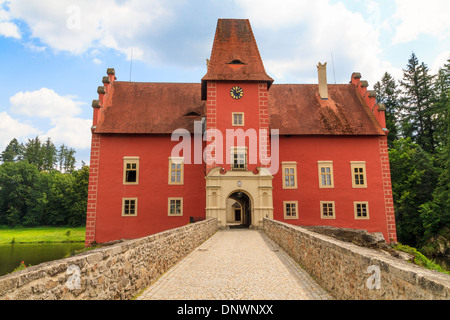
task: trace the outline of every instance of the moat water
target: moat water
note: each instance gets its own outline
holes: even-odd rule
[[[43,243],[37,244],[16,244],[0,245],[0,277],[11,272],[20,265],[22,261],[24,262],[27,267],[31,265],[33,266],[45,262],[64,258],[72,252],[78,250],[83,249],[85,246],[84,242],[82,243],[51,243],[47,244]]]

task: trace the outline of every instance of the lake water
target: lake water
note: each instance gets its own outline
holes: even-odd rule
[[[42,244],[44,243],[36,244],[16,244],[0,245],[0,276],[2,276],[13,271],[17,267],[18,267],[23,260],[26,266],[33,265],[37,265],[44,262],[61,259],[75,250],[83,249],[85,246],[84,242],[82,243],[56,243]]]

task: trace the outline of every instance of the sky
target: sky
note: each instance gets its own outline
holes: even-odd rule
[[[89,165],[92,118],[92,100],[98,99],[97,89],[108,68],[114,68],[118,81],[199,83],[206,72],[206,60],[210,57],[217,21],[221,18],[249,19],[267,72],[278,83],[318,83],[316,64],[327,62],[328,83],[349,83],[352,72],[360,72],[371,88],[387,72],[400,81],[412,52],[436,74],[450,56],[450,0],[276,0],[4,0],[0,0],[0,153],[14,137],[22,143],[37,136],[43,141],[49,137],[57,147],[63,144],[76,150],[78,165],[83,161]]]

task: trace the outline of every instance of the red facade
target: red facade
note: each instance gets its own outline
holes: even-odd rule
[[[207,73],[199,84],[151,83],[116,82],[114,69],[110,69],[99,90],[99,100],[95,100],[92,134],[91,165],[86,236],[86,245],[122,239],[138,238],[187,224],[192,219],[217,218],[221,227],[240,225],[258,228],[265,217],[297,225],[325,225],[366,230],[370,232],[382,232],[387,241],[396,241],[396,235],[383,105],[376,104],[374,95],[357,72],[352,75],[350,84],[330,85],[320,80],[318,85],[276,85],[266,73],[248,20],[219,20]],[[178,129],[185,133],[183,138],[173,138],[172,133]],[[236,138],[235,132],[245,133],[244,139]],[[320,85],[328,91],[325,98],[319,89]],[[172,153],[184,146],[183,152]],[[261,130],[269,130],[269,137]]]

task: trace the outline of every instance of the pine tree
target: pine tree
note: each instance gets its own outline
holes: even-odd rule
[[[388,143],[389,147],[393,147],[393,141],[398,139],[398,114],[401,108],[400,103],[400,90],[394,78],[387,72],[386,72],[380,81],[377,82],[374,87],[377,95],[377,103],[381,103],[385,104],[386,108],[386,126],[389,131],[388,138]]]
[[[429,68],[423,63],[420,64],[414,52],[408,62],[407,68],[404,72],[403,79],[400,83],[403,89],[403,94],[401,101],[403,108],[401,123],[402,137],[411,137],[413,141],[419,144],[426,152],[434,152],[435,146],[434,138],[435,124],[433,119],[435,112],[433,109],[432,101],[434,100],[433,81],[433,76],[429,74]]]
[[[43,170],[50,171],[50,170],[54,170],[57,162],[57,151],[55,146],[49,137],[44,144],[42,146],[43,152]]]
[[[449,58],[443,68],[440,69],[435,79],[434,85],[435,95],[434,107],[435,111],[435,120],[436,126],[434,139],[438,147],[442,147],[447,143],[447,139],[450,133],[449,130],[450,116],[449,112],[450,112],[449,106],[450,100],[450,58]]]
[[[27,160],[30,164],[34,164],[39,170],[43,170],[44,161],[43,160],[42,144],[38,137],[37,137],[33,139],[28,139],[28,140],[24,147],[24,153],[23,151],[24,160]]]
[[[23,149],[23,145],[18,143],[18,141],[15,137],[7,146],[4,151],[0,154],[0,158],[3,163],[20,161],[22,157]]]

